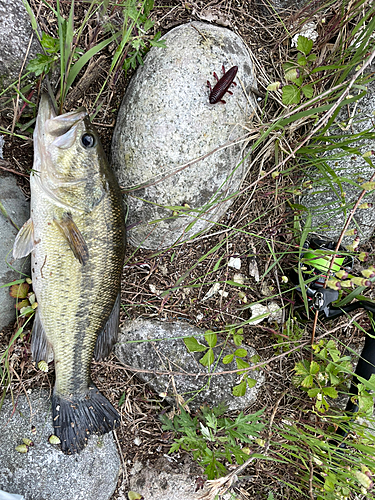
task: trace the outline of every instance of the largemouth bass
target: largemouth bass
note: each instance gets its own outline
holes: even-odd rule
[[[125,250],[125,227],[121,193],[116,179],[108,164],[97,133],[89,121],[87,113],[83,108],[61,115],[56,115],[49,97],[42,95],[34,133],[34,166],[30,177],[31,197],[31,216],[18,233],[13,250],[14,257],[19,258],[31,254],[32,282],[38,305],[33,326],[31,349],[35,361],[48,360],[49,352],[53,350],[56,377],[52,400],[54,433],[60,438],[63,453],[76,453],[83,449],[90,434],[110,432],[119,422],[119,414],[90,380],[90,366],[94,353],[96,360],[108,355],[117,337],[120,306],[120,282]]]

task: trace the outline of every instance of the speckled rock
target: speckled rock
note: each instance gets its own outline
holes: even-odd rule
[[[207,345],[203,336],[205,332],[201,329],[183,322],[166,323],[154,320],[139,319],[126,322],[121,329],[119,340],[115,347],[115,352],[120,361],[130,367],[151,371],[178,372],[173,374],[173,382],[171,376],[158,374],[137,372],[137,377],[148,384],[157,394],[166,393],[168,401],[175,403],[173,385],[186,402],[190,397],[195,396],[189,404],[190,408],[197,408],[205,402],[210,406],[216,406],[220,403],[225,403],[230,410],[240,410],[245,408],[255,401],[259,390],[265,379],[262,372],[255,370],[250,372],[249,376],[258,381],[253,388],[247,388],[246,395],[241,397],[232,396],[232,388],[239,383],[241,377],[237,374],[213,375],[208,386],[204,388],[210,377],[200,376],[209,372],[199,361],[203,356],[205,352],[189,353],[182,339],[193,336],[201,343]],[[219,372],[237,370],[236,362],[225,365],[220,361],[215,368],[211,367],[211,371]],[[255,350],[247,346],[241,346],[246,348],[248,355],[246,361],[256,354]],[[216,361],[219,357],[222,347],[217,346],[214,350]],[[233,352],[235,348],[229,349],[225,348],[222,357]]]
[[[127,190],[129,240],[132,245],[153,249],[167,247],[208,228],[224,214],[233,200],[225,200],[238,190],[246,170],[247,161],[241,162],[244,156],[244,143],[240,141],[230,146],[225,145],[244,136],[243,126],[249,119],[256,105],[250,86],[256,87],[252,63],[245,45],[240,37],[228,29],[194,21],[173,29],[164,36],[166,48],[153,47],[147,55],[144,66],[140,66],[129,85],[119,112],[112,143],[112,162],[121,186]],[[221,76],[221,68],[224,63],[226,70],[235,65],[239,67],[236,79],[237,87],[232,87],[233,95],[225,94],[226,104],[209,104],[207,80],[215,85],[214,72]]]
[[[22,0],[0,0],[0,44],[1,48],[0,55],[0,89],[4,89],[12,82],[17,80],[25,58],[33,31],[31,24],[30,19]],[[29,60],[35,57],[37,53],[42,53],[42,49],[36,36],[34,35],[30,46],[25,68]]]
[[[184,460],[176,460],[176,458],[162,457],[153,465],[145,464],[138,462],[135,463],[129,474],[130,478],[130,490],[141,494],[145,499],[160,500],[196,500],[200,493],[196,493],[196,481],[198,477],[202,475],[203,469],[185,455]],[[128,495],[125,493],[119,495],[119,500],[128,500]]]
[[[18,231],[11,221],[18,227],[22,227],[24,223],[29,217],[29,204],[25,199],[23,194],[17,185],[15,177],[0,171],[0,202],[9,217],[5,216],[2,210],[0,210],[0,310],[0,331],[15,319],[15,299],[9,296],[9,288],[1,286],[23,277],[21,273],[30,274],[30,258],[14,260],[12,254],[13,243]]]
[[[371,138],[359,139],[354,137],[351,146],[359,149],[351,151],[333,150],[320,159],[325,160],[333,173],[327,173],[329,181],[316,170],[311,171],[311,178],[314,182],[314,188],[301,199],[301,204],[305,206],[312,216],[312,226],[315,231],[328,239],[337,240],[352,207],[357,200],[362,190],[360,186],[363,182],[368,181],[374,172],[373,167],[368,164],[362,155],[375,150],[375,140]],[[354,135],[365,130],[374,131],[373,120],[375,112],[375,85],[373,81],[368,88],[368,93],[361,99],[355,108],[353,103],[349,106],[350,116],[354,118],[346,131],[341,130],[337,125],[331,126],[330,135],[340,135],[349,134]],[[372,209],[358,209],[349,228],[357,228],[361,243],[367,241],[373,233],[375,226],[375,189],[366,194],[362,202],[372,203]],[[348,125],[349,119],[346,106],[340,113],[336,121],[341,123],[344,127]],[[343,242],[347,245],[353,241],[353,236],[345,236]],[[340,186],[336,179],[336,175],[342,181]],[[369,159],[374,163],[374,154]],[[341,191],[345,193],[345,198],[341,196]]]
[[[10,493],[22,494],[26,500],[106,500],[110,499],[116,487],[120,466],[120,461],[115,443],[111,433],[103,436],[91,436],[87,446],[79,455],[64,455],[58,447],[50,444],[47,439],[53,432],[52,420],[50,410],[51,403],[46,390],[34,390],[27,398],[23,394],[16,398],[17,410],[13,413],[14,408],[11,399],[6,399],[0,413],[0,488]],[[33,439],[34,446],[30,447],[28,453],[22,454],[14,450],[16,446],[22,443],[23,438]],[[35,435],[30,431],[33,425],[36,430]]]

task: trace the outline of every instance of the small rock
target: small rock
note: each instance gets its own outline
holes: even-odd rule
[[[251,317],[250,322],[252,325],[256,325],[260,323],[269,316],[270,313],[266,305],[260,304],[261,303],[252,304],[249,308],[251,312]]]
[[[279,324],[281,324],[283,320],[283,309],[276,302],[270,301],[272,302],[269,302],[267,307],[270,314],[268,318],[268,322],[275,322]]]
[[[185,463],[180,463],[176,464],[170,462],[162,456],[155,465],[144,465],[138,474],[130,477],[130,489],[139,493],[146,499],[159,500],[197,500],[197,495],[195,492],[197,479],[202,473],[202,469],[190,459],[187,459]]]
[[[140,446],[142,444],[142,440],[138,437],[137,436],[134,440],[134,444],[137,446]]]
[[[209,290],[205,295],[202,300],[202,302],[206,300],[207,300],[212,297],[218,292],[219,292],[220,288],[220,283],[215,283]]]
[[[260,280],[258,267],[256,259],[254,257],[250,257],[252,258],[249,258],[248,263],[249,275],[254,278],[254,279],[258,284],[259,280]]]
[[[318,37],[319,36],[317,31],[316,30],[316,23],[312,21],[304,24],[300,32],[293,36],[291,43],[291,47],[297,47],[298,41],[299,36],[303,36],[313,41],[315,41]]]
[[[239,273],[236,273],[233,277],[233,281],[236,283],[243,285],[245,281],[245,276]]]
[[[250,323],[254,325],[258,324],[268,318],[268,322],[275,321],[278,323],[282,323],[282,316],[283,318],[282,310],[279,305],[275,302],[271,301],[267,306],[261,303],[256,303],[250,306],[251,316]]]
[[[230,258],[228,262],[228,266],[238,270],[241,268],[241,259],[238,257],[230,257]]]

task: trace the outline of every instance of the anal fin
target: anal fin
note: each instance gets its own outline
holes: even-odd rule
[[[63,235],[66,239],[75,257],[84,266],[87,262],[89,257],[89,253],[87,245],[82,235],[74,221],[71,214],[67,212],[65,213],[60,221],[56,219],[54,221],[57,226],[60,230]]]
[[[108,356],[117,340],[118,334],[118,330],[120,310],[120,292],[119,292],[114,305],[111,313],[108,319],[106,324],[100,334],[98,335],[95,348],[94,355],[95,360],[98,361]]]

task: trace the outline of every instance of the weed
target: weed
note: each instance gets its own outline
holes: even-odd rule
[[[220,361],[224,347],[227,347],[230,337],[237,348],[234,352],[226,355],[222,359],[222,363],[226,365],[235,361],[238,369],[244,370],[238,372],[242,379],[240,383],[232,388],[232,392],[234,396],[245,396],[247,387],[251,388],[256,385],[256,380],[250,377],[248,369],[251,364],[244,359],[248,354],[245,348],[241,348],[243,341],[243,328],[238,329],[232,328],[227,331],[226,339],[221,343],[222,349],[216,362],[217,363]],[[205,352],[203,357],[198,361],[209,369],[215,362],[215,358],[214,349],[217,345],[218,338],[215,332],[209,330],[205,332],[204,336],[208,346],[203,345],[194,337],[190,337],[184,338],[184,342],[189,352]],[[253,357],[251,362],[257,362],[258,358]]]
[[[223,416],[227,409],[224,405],[211,409],[204,405],[194,418],[180,406],[180,414],[170,419],[165,415],[160,416],[163,430],[174,432],[174,441],[168,453],[176,452],[180,449],[192,452],[194,460],[204,467],[208,479],[214,479],[227,474],[227,468],[225,463],[242,465],[248,458],[251,451],[244,445],[250,444],[254,445],[265,425],[261,420],[263,410],[245,416],[242,412],[234,420]]]
[[[336,399],[338,396],[337,388],[344,385],[353,370],[350,356],[341,356],[340,352],[337,348],[336,343],[332,340],[327,341],[323,339],[316,344],[312,346],[317,361],[313,360],[312,361],[304,360],[297,363],[294,369],[296,373],[293,380],[294,384],[307,391],[309,397],[315,399],[315,406],[318,411],[322,413],[326,412],[330,408],[327,398]]]

